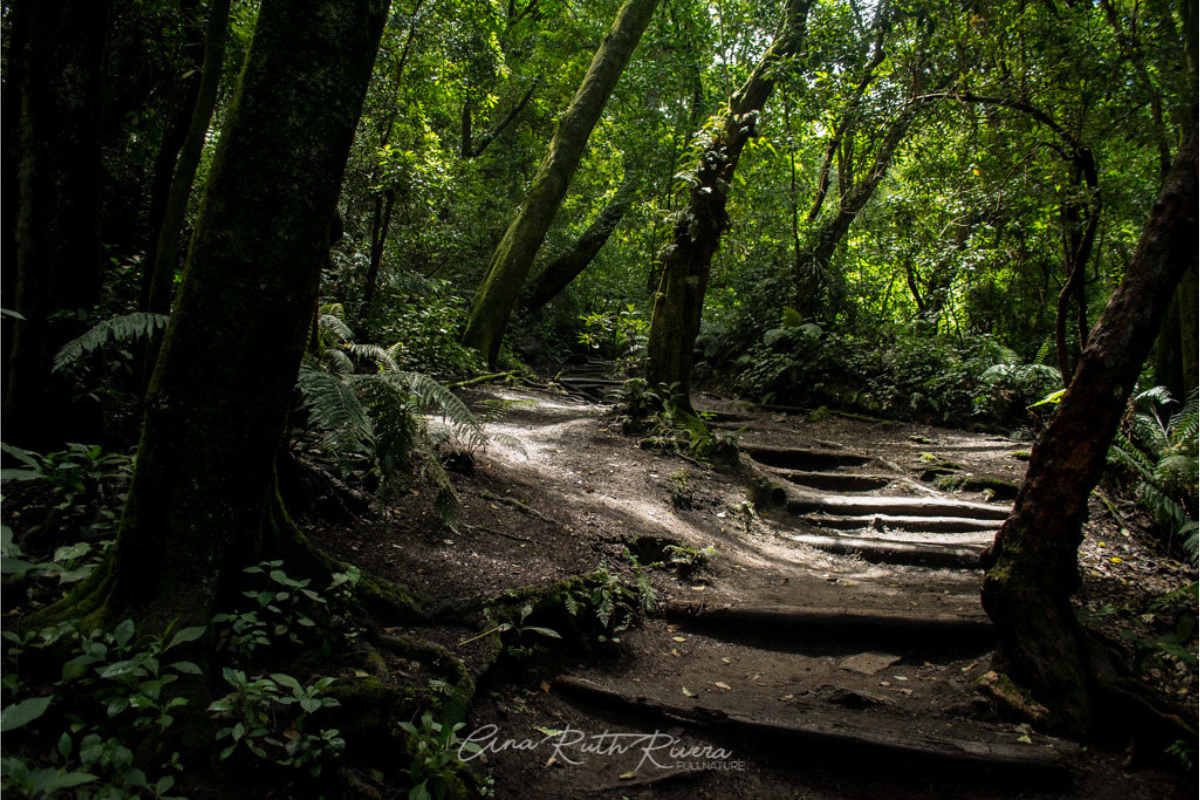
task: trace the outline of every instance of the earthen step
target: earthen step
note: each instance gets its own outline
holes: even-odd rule
[[[983,520],[1004,521],[1011,513],[1011,508],[1007,506],[925,497],[791,494],[787,503],[788,511],[794,514],[824,513],[841,516],[905,516],[962,517]]]
[[[964,545],[952,546],[937,544],[898,541],[875,537],[862,537],[834,535],[792,534],[788,538],[795,542],[835,554],[857,555],[869,562],[945,568],[978,568],[980,558],[986,547],[982,545],[974,546]]]

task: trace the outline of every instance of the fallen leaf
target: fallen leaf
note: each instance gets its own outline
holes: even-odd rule
[[[687,638],[683,636],[676,636],[672,637],[673,641],[681,643],[687,641]]]
[[[631,780],[637,777],[636,769],[622,774],[619,777],[620,780]]]
[[[554,737],[561,736],[563,732],[562,730],[539,726],[534,726],[534,730],[535,730],[549,737]]]
[[[682,687],[682,693],[689,698],[698,696],[697,694],[691,691],[686,687]]]
[[[672,647],[671,654],[672,656],[677,657],[681,657],[681,653],[676,649]]]
[[[723,682],[716,682],[713,684],[717,687],[726,691],[732,691],[732,687],[727,684]]]
[[[728,657],[722,657],[722,662],[726,664],[733,664],[732,660]]]
[[[543,680],[540,684],[539,687],[543,692],[548,693],[551,687],[547,681]]]

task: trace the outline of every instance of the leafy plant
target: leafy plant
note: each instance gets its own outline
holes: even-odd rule
[[[448,526],[456,530],[461,520],[461,504],[438,455],[443,445],[473,450],[496,440],[520,447],[511,437],[494,437],[457,396],[425,375],[401,370],[393,355],[397,349],[354,343],[335,307],[320,317],[321,345],[316,354],[307,357],[300,370],[299,387],[310,427],[323,432],[322,443],[345,469],[363,464],[379,478],[381,490],[388,488],[397,473],[421,472],[439,488],[434,506]],[[361,364],[370,364],[370,372],[360,372]]]
[[[1176,403],[1164,387],[1156,387],[1133,397],[1128,423],[1114,440],[1108,454],[1109,464],[1122,466],[1135,476],[1137,498],[1158,524],[1167,529],[1169,541],[1177,537],[1189,554],[1200,561],[1200,543],[1198,539],[1197,510],[1200,463],[1198,456],[1198,431],[1200,424],[1200,404],[1195,388],[1184,405],[1168,416],[1165,409]]]
[[[140,338],[149,339],[159,330],[165,327],[170,318],[166,315],[138,312],[111,317],[97,324],[80,336],[64,345],[55,355],[53,367],[54,371],[62,371],[77,365],[85,356],[110,344],[121,346]],[[132,354],[124,353],[128,358],[132,358]]]
[[[334,682],[332,677],[324,677],[306,686],[293,676],[283,673],[251,679],[243,671],[225,668],[222,675],[233,690],[210,705],[208,711],[218,717],[233,722],[217,731],[216,739],[230,741],[219,753],[220,760],[228,760],[240,747],[260,758],[297,769],[307,769],[313,776],[319,776],[325,764],[339,757],[346,744],[335,728],[308,730],[312,715],[323,708],[338,707],[336,698],[322,696]],[[293,706],[299,708],[297,712],[285,714],[283,719],[277,718],[276,709],[287,709]],[[287,745],[280,745],[280,739],[287,739]]]
[[[471,755],[481,752],[480,746],[473,742],[463,742],[457,734],[466,726],[462,721],[435,720],[431,711],[425,711],[421,717],[419,726],[411,722],[400,722],[400,726],[408,735],[408,748],[411,759],[409,773],[413,786],[409,793],[409,800],[441,800],[451,794],[460,783],[458,776],[461,762],[459,758],[460,753]]]

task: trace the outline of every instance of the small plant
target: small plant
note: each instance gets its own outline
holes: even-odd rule
[[[525,633],[532,633],[551,639],[562,639],[561,635],[556,631],[547,627],[526,624],[526,620],[532,615],[534,610],[532,605],[526,604],[519,610],[517,622],[500,622],[490,629],[482,633],[461,642],[456,646],[461,647],[478,640],[494,634],[504,634],[511,631],[515,631],[519,637]]]
[[[712,556],[716,554],[716,549],[710,545],[699,550],[689,543],[667,545],[663,551],[667,557],[667,565],[674,570],[682,578],[688,578],[704,570]]]
[[[232,723],[220,729],[215,738],[230,741],[219,753],[220,760],[228,760],[240,747],[262,759],[297,769],[305,769],[315,776],[320,776],[324,765],[339,757],[346,745],[337,728],[309,730],[312,715],[323,708],[338,707],[336,698],[322,696],[334,681],[332,677],[324,677],[307,686],[290,675],[282,673],[251,679],[242,671],[226,668],[222,675],[233,690],[207,707],[209,712]],[[299,710],[279,718],[275,712],[295,706]],[[287,739],[287,745],[280,745],[280,739]]]
[[[584,329],[579,336],[580,343],[606,357],[621,361],[634,362],[645,349],[650,322],[642,316],[634,304],[627,304],[624,309],[613,312],[600,312],[584,315],[579,318],[584,325]]]
[[[411,722],[401,722],[400,726],[408,735],[408,748],[411,761],[409,773],[413,786],[409,793],[409,800],[441,800],[454,792],[461,783],[458,774],[461,762],[481,752],[480,746],[473,742],[463,742],[457,734],[466,726],[464,722],[436,721],[432,712],[427,711],[421,715],[419,726]]]
[[[58,527],[66,528],[88,522],[92,536],[111,531],[116,521],[116,511],[108,507],[106,490],[114,483],[127,483],[132,474],[133,459],[126,455],[106,452],[98,445],[69,443],[66,450],[42,454],[0,442],[0,449],[20,462],[22,466],[0,470],[0,479],[34,483],[49,494],[48,506]]]
[[[295,645],[310,644],[323,638],[323,650],[330,650],[327,633],[313,618],[326,615],[330,598],[345,603],[349,602],[361,573],[354,567],[346,573],[334,573],[330,586],[323,593],[310,588],[311,579],[297,580],[289,577],[283,568],[283,562],[276,560],[245,568],[244,573],[258,578],[260,588],[243,591],[243,596],[253,601],[254,607],[214,615],[213,622],[218,628],[218,647],[228,651],[240,660],[250,660],[258,649],[285,642]]]

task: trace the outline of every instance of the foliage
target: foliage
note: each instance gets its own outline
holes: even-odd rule
[[[482,752],[480,746],[473,742],[463,742],[457,734],[466,726],[463,721],[435,720],[432,712],[427,711],[422,714],[419,727],[412,722],[400,722],[400,726],[408,735],[408,749],[411,760],[409,773],[413,786],[408,795],[409,800],[440,800],[451,795],[457,795],[457,787],[461,786],[461,781],[458,777],[462,762],[459,754],[474,755]]]
[[[217,741],[231,741],[218,753],[221,760],[228,760],[240,749],[283,766],[306,770],[315,777],[320,775],[325,765],[340,757],[345,745],[338,729],[313,728],[312,715],[324,708],[338,707],[339,700],[323,696],[335,680],[330,677],[323,677],[306,686],[289,674],[282,673],[251,679],[242,671],[226,668],[222,675],[233,690],[209,705],[208,711],[217,717],[232,722],[216,733]],[[287,745],[280,745],[280,739],[287,740]]]
[[[950,424],[981,422],[1000,425],[1022,419],[1018,414],[1052,376],[1039,365],[1014,365],[1013,354],[985,336],[958,341],[931,337],[917,325],[884,330],[880,338],[866,339],[827,332],[812,324],[774,328],[765,333],[762,342],[739,360],[744,369],[736,380],[741,390],[765,403],[813,407],[826,406],[884,416],[922,419]]]
[[[461,519],[461,505],[438,455],[442,447],[475,450],[496,439],[455,394],[425,375],[401,370],[393,355],[398,349],[354,343],[337,307],[330,307],[318,318],[321,334],[317,353],[307,357],[300,370],[299,387],[309,427],[322,432],[322,444],[344,469],[364,466],[377,477],[382,491],[388,489],[397,474],[421,473],[438,487],[435,508],[449,527],[456,529]],[[359,372],[359,364],[369,365],[370,372]],[[427,418],[432,411],[440,414],[440,419]]]
[[[1200,560],[1200,550],[1197,519],[1199,461],[1197,447],[1200,412],[1197,391],[1193,389],[1186,403],[1167,417],[1166,408],[1178,404],[1164,387],[1156,387],[1136,395],[1131,401],[1126,423],[1107,453],[1110,466],[1119,466],[1135,478],[1137,499],[1151,514],[1156,524],[1164,530],[1168,543],[1177,537],[1192,557]]]
[[[597,312],[580,316],[584,329],[579,335],[579,343],[598,353],[602,357],[615,360],[631,369],[644,357],[649,327],[649,323],[633,303],[627,303],[624,309],[614,312]]]
[[[316,645],[328,656],[335,642],[328,626],[318,622],[329,619],[329,599],[348,600],[359,579],[359,571],[352,567],[348,573],[335,573],[331,585],[323,592],[309,588],[312,579],[297,580],[287,576],[282,561],[265,561],[244,569],[242,573],[256,577],[260,586],[243,591],[243,596],[253,601],[251,610],[235,610],[215,615],[212,621],[218,633],[218,648],[227,651],[239,663],[252,661],[260,649],[287,643],[297,646]]]
[[[48,796],[70,787],[88,785],[87,796],[106,797],[144,796],[165,798],[176,782],[169,774],[151,782],[134,757],[135,742],[148,735],[156,735],[175,724],[176,716],[190,701],[171,686],[183,676],[200,674],[197,664],[185,660],[165,661],[166,653],[202,638],[205,627],[188,628],[158,636],[137,638],[134,622],[125,619],[110,632],[95,630],[85,634],[70,622],[20,635],[6,630],[4,691],[20,698],[48,679],[47,671],[29,674],[24,664],[45,665],[47,657],[61,661],[50,696],[28,697],[4,708],[3,729],[7,732],[36,722],[44,735],[61,729],[54,751],[35,763],[24,754],[2,759],[0,787],[34,797]],[[179,769],[177,752],[163,768]]]
[[[137,312],[112,317],[97,324],[82,335],[64,345],[57,353],[54,360],[54,371],[70,369],[78,364],[88,355],[108,345],[124,347],[139,338],[150,339],[161,329],[165,327],[169,319],[168,315]],[[126,358],[132,359],[132,354],[125,353]]]
[[[43,454],[0,443],[0,449],[20,462],[22,466],[0,470],[0,479],[27,482],[48,494],[46,505],[53,513],[56,527],[69,530],[87,525],[82,534],[93,538],[110,532],[116,520],[116,511],[109,505],[119,498],[112,497],[114,488],[123,487],[132,475],[133,459],[125,454],[106,452],[98,445],[68,443],[67,449]]]

